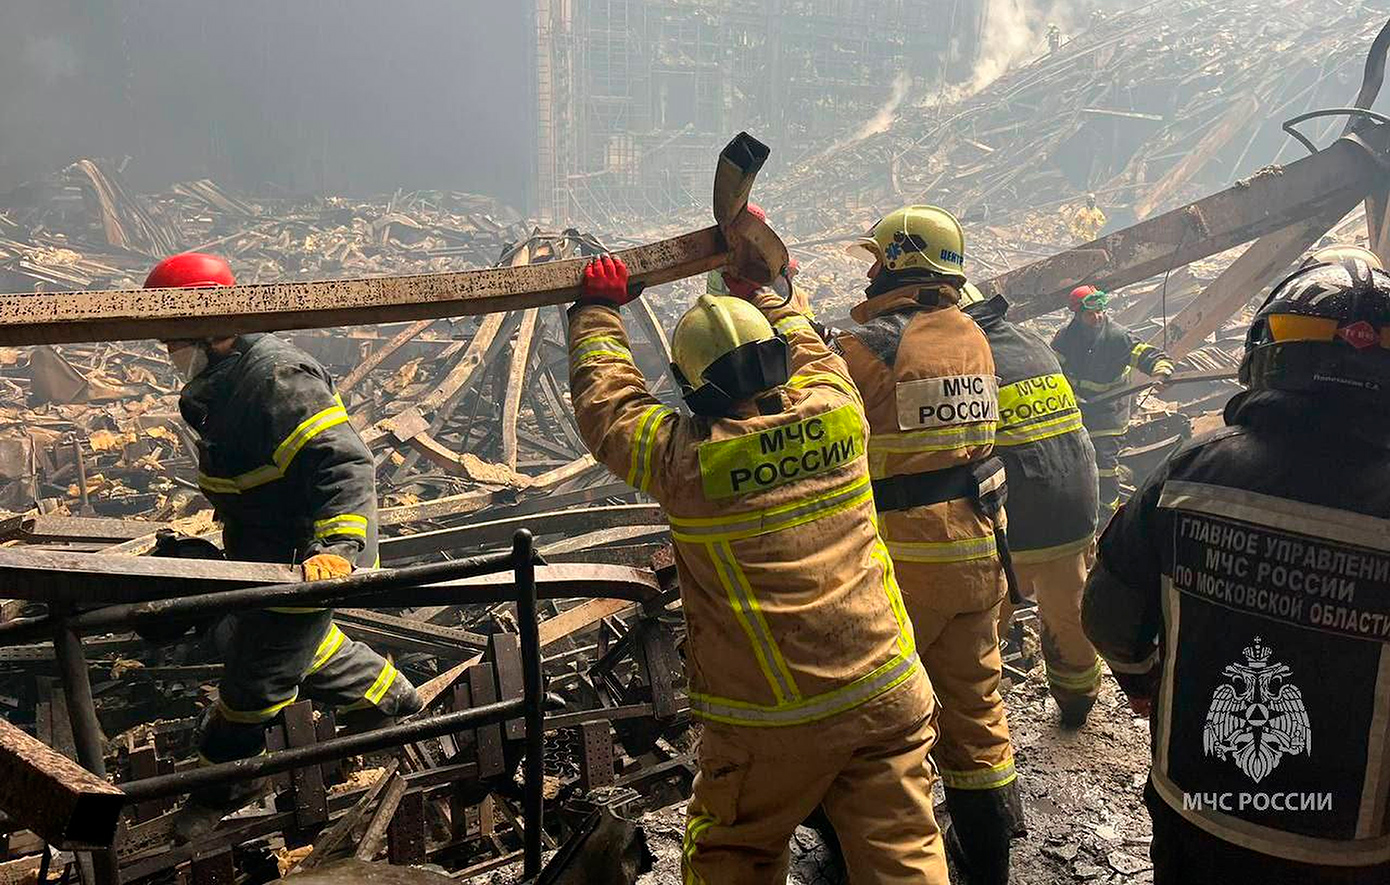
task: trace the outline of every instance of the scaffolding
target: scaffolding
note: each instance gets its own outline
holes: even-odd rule
[[[751,129],[774,145],[782,162],[796,157],[796,146],[866,121],[884,104],[902,77],[919,90],[966,75],[973,62],[984,0],[596,0],[537,0],[537,215],[545,222],[612,230],[708,204],[708,158],[738,129]]]

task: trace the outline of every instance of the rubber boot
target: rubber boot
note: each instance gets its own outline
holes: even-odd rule
[[[1069,695],[1054,692],[1053,696],[1058,705],[1060,712],[1060,724],[1062,728],[1069,730],[1078,730],[1084,727],[1087,721],[1089,714],[1095,703],[1095,698],[1085,696]]]
[[[1008,881],[1011,839],[1027,833],[1016,781],[1004,787],[992,790],[966,790],[947,788],[945,792],[951,823],[944,835],[948,857],[966,885],[1007,885]]]
[[[270,792],[270,781],[266,778],[258,778],[251,781],[210,788],[192,793],[183,808],[178,812],[174,822],[174,837],[177,843],[192,842],[212,832],[223,818],[249,805]]]

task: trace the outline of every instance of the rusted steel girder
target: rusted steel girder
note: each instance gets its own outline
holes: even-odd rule
[[[33,831],[51,843],[65,849],[90,849],[108,847],[113,840],[125,798],[120,790],[0,718],[0,809],[14,822]]]
[[[1368,125],[1315,154],[1285,166],[1264,170],[1224,191],[1078,247],[984,281],[979,288],[987,295],[1004,294],[1011,303],[1011,315],[1022,320],[1065,307],[1068,294],[1075,285],[1091,284],[1111,291],[1209,256],[1321,214],[1340,205],[1349,205],[1382,188],[1390,169],[1390,125]]]

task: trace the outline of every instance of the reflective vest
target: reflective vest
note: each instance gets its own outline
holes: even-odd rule
[[[828,350],[805,317],[764,294],[759,304],[789,343],[792,376],[788,384],[763,396],[747,416],[710,420],[681,414],[651,396],[635,363],[618,311],[600,305],[573,308],[569,325],[571,394],[580,431],[594,456],[634,487],[660,501],[670,521],[688,631],[687,660],[692,714],[705,719],[740,726],[788,726],[824,720],[874,700],[895,687],[913,683],[922,715],[931,710],[930,688],[920,664],[891,561],[876,531],[866,452],[867,428],[862,403],[841,361]]]
[[[1390,434],[1370,440],[1365,412],[1336,412],[1311,397],[1265,392],[1237,396],[1227,408],[1228,428],[1190,441],[1156,472],[1111,522],[1100,544],[1100,562],[1088,585],[1084,608],[1086,631],[1122,681],[1156,677],[1152,780],[1157,793],[1184,819],[1221,839],[1270,856],[1304,863],[1375,868],[1365,881],[1390,881],[1390,462]]]

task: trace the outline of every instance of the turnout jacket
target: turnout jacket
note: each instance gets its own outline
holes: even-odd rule
[[[946,284],[912,284],[859,302],[850,313],[861,326],[834,339],[864,400],[870,426],[869,469],[874,480],[935,472],[985,461],[993,451],[998,420],[998,381],[988,342],[979,327],[957,307],[959,291]],[[880,531],[909,592],[949,598],[941,607],[963,611],[983,611],[999,603],[1007,590],[994,535],[995,522],[969,497],[880,513]]]
[[[1321,398],[1265,391],[1238,395],[1226,407],[1227,428],[1183,444],[1116,515],[1100,541],[1099,562],[1087,585],[1082,614],[1086,632],[1130,693],[1154,698],[1152,786],[1158,795],[1184,819],[1214,836],[1272,857],[1321,865],[1375,868],[1370,881],[1390,881],[1390,507],[1390,424],[1364,409],[1336,409]]]
[[[1129,329],[1109,318],[1096,331],[1087,327],[1078,315],[1055,335],[1051,345],[1078,398],[1085,426],[1093,436],[1123,435],[1131,416],[1132,397],[1121,397],[1102,402],[1095,401],[1123,389],[1131,383],[1132,370],[1136,368],[1149,375],[1172,370],[1173,362],[1161,349],[1140,341]]]
[[[327,371],[315,359],[272,334],[247,334],[236,339],[231,355],[218,359],[184,387],[179,404],[182,415],[199,436],[199,487],[213,504],[220,522],[229,559],[292,564],[321,553],[338,554],[360,568],[374,567],[377,559],[377,511],[375,473],[370,452],[348,420],[348,415]]]
[[[649,395],[617,309],[596,304],[573,307],[569,323],[571,395],[580,432],[596,458],[629,484],[661,502],[669,517],[688,633],[688,664],[692,713],[704,719],[739,726],[790,726],[822,720],[870,703],[898,685],[913,695],[911,715],[924,716],[932,710],[931,689],[920,663],[891,560],[876,531],[866,452],[867,425],[861,400],[841,360],[832,354],[803,315],[764,289],[755,301],[789,343],[791,377],[787,384],[763,395],[747,414],[714,420],[678,413]]]
[[[1015,562],[1046,561],[1089,547],[1095,534],[1097,507],[1097,471],[1094,448],[1084,428],[1074,393],[1051,348],[1042,337],[1005,319],[1008,303],[1002,295],[967,306],[964,311],[980,325],[988,340],[999,381],[999,422],[995,435],[995,452],[1006,464],[1008,487],[1008,540]]]

